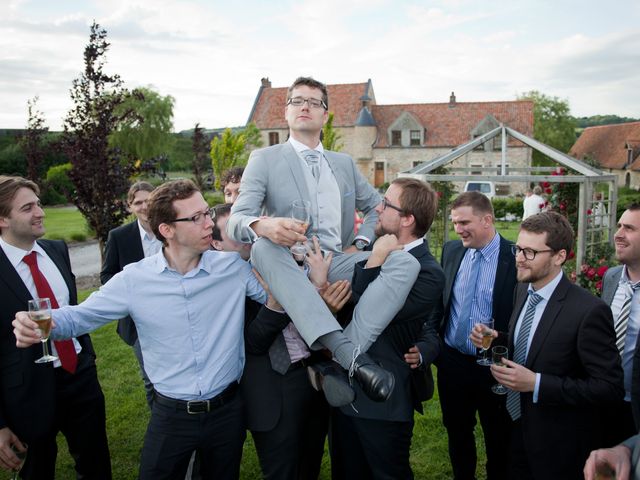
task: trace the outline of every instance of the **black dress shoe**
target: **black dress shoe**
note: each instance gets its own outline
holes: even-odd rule
[[[328,403],[333,407],[341,407],[351,404],[355,399],[355,391],[350,384],[347,372],[334,362],[330,361],[316,363],[309,367],[310,373],[310,380],[314,389],[323,392]]]
[[[352,365],[351,371],[367,396],[374,401],[379,402],[383,402],[387,400],[393,391],[395,384],[395,378],[393,374],[379,366],[368,354],[364,353],[356,357]]]

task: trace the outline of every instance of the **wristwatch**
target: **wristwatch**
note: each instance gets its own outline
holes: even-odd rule
[[[353,244],[356,248],[357,250],[361,251],[365,249],[369,244],[369,243],[367,240],[363,239],[357,239]]]

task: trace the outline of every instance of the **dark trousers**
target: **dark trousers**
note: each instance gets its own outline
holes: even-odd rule
[[[603,441],[602,445],[606,447],[613,447],[626,440],[638,432],[635,423],[630,402],[623,401],[612,405],[608,405],[602,409],[601,423],[603,432]]]
[[[287,373],[283,386],[283,397],[280,417],[275,427],[269,431],[251,431],[254,441],[264,480],[317,480],[320,471],[329,421],[329,408],[322,393],[314,390],[310,384],[306,368],[301,368]]]
[[[105,400],[97,376],[93,356],[81,353],[78,357],[78,367],[73,375],[60,368],[55,368],[56,388],[55,423],[49,435],[29,442],[27,459],[21,473],[22,479],[43,480],[54,480],[57,452],[56,436],[59,431],[65,436],[70,454],[75,459],[75,468],[78,478],[93,480],[111,480],[111,465],[106,433]]]
[[[491,390],[491,386],[496,383],[490,373],[489,367],[478,365],[475,356],[465,355],[445,344],[437,361],[437,378],[443,421],[448,433],[449,453],[455,480],[474,480],[477,458],[474,433],[476,422],[476,413],[478,413],[484,434],[487,460],[486,467],[488,480],[499,480],[507,478],[507,450],[504,443],[509,440],[511,420],[505,408],[506,395],[496,395]]]
[[[332,475],[332,480],[410,480],[414,478],[409,462],[409,455],[413,426],[413,420],[406,422],[398,422],[351,417],[343,414],[339,409],[332,409],[331,419],[330,440]]]
[[[199,450],[201,462],[201,478],[208,480],[238,479],[242,449],[246,434],[242,398],[236,391],[224,404],[205,413],[189,414],[185,409],[177,407],[173,408],[157,401],[153,402],[151,416],[145,437],[141,456],[139,480],[184,480],[190,458],[194,450]]]

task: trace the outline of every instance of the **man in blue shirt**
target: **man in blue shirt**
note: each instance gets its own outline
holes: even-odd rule
[[[155,396],[140,463],[140,480],[183,478],[193,449],[201,452],[203,478],[237,479],[245,434],[242,399],[236,393],[244,362],[243,331],[245,296],[263,303],[268,298],[249,267],[237,254],[209,251],[213,224],[209,207],[191,180],[177,180],[158,187],[150,197],[148,216],[155,236],[163,242],[163,251],[128,266],[78,307],[55,310],[52,338],[67,338],[91,331],[111,321],[130,315],[136,325],[147,374],[154,385]],[[24,312],[17,314],[14,324],[18,347],[40,342],[36,326]]]

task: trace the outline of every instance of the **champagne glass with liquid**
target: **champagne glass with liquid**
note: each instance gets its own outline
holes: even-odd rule
[[[12,444],[10,448],[20,461],[20,465],[18,467],[11,470],[12,474],[11,480],[18,480],[18,475],[22,468],[25,462],[27,453],[27,448],[28,448],[27,444],[23,443],[25,450],[21,452],[16,445]]]
[[[291,218],[298,223],[300,223],[306,231],[309,225],[311,212],[310,202],[305,200],[295,200],[291,206]],[[295,260],[298,265],[303,266],[307,249],[304,243],[300,242],[297,242],[289,248]]]
[[[501,365],[503,359],[508,357],[508,348],[504,346],[496,346],[492,348],[492,359],[494,364]],[[508,389],[503,385],[498,383],[498,384],[492,386],[491,388],[492,392],[499,395],[503,395],[507,393]]]
[[[488,366],[492,364],[491,358],[487,357],[487,352],[490,347],[494,337],[492,334],[494,326],[494,318],[484,318],[477,322],[481,325],[482,331],[482,346],[480,354],[480,358],[476,359],[479,365]]]
[[[51,304],[49,298],[38,298],[29,300],[28,305],[29,317],[38,324],[38,328],[41,333],[41,339],[43,350],[43,356],[35,361],[35,363],[46,363],[58,360],[58,357],[51,355],[49,349],[47,341],[48,341],[51,329]]]

